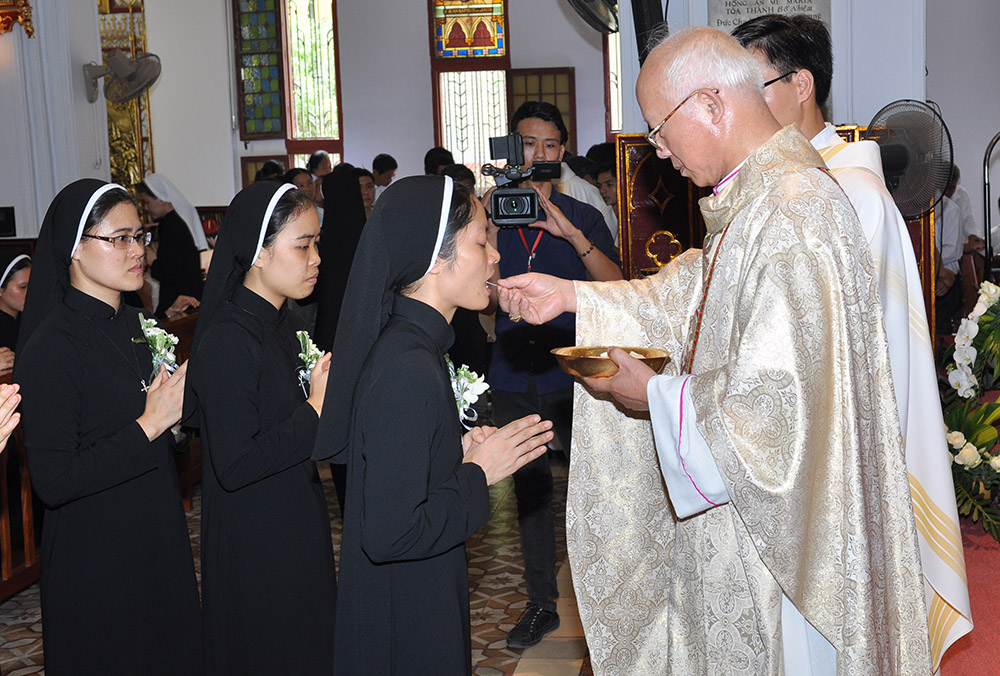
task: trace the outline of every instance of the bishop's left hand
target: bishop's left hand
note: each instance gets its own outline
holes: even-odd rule
[[[629,410],[638,411],[648,411],[647,384],[656,373],[641,361],[632,357],[622,349],[616,347],[610,349],[608,353],[609,358],[618,366],[619,370],[615,375],[609,378],[582,378],[584,384],[593,391],[610,393],[617,401]]]

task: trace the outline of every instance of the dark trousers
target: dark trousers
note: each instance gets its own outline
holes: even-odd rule
[[[547,610],[555,611],[558,594],[555,569],[555,545],[553,503],[553,479],[547,453],[524,466],[513,475],[518,509],[518,519],[525,566],[525,579],[529,600]],[[538,396],[533,380],[527,393],[492,390],[495,423],[499,427],[525,416],[536,413],[553,422],[553,429],[558,437],[568,459],[571,441],[573,387]]]

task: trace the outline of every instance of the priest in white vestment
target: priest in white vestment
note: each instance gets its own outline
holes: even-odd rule
[[[910,236],[905,223],[885,185],[879,148],[873,141],[845,142],[824,118],[821,107],[827,103],[833,71],[832,46],[828,30],[821,20],[813,16],[771,14],[752,19],[735,28],[733,34],[761,65],[765,82],[764,97],[773,115],[781,125],[796,124],[816,148],[854,205],[872,255],[888,340],[895,395],[899,411],[919,541],[934,670],[948,646],[972,629],[965,563],[936,372],[920,277]],[[953,273],[957,274],[963,239],[959,239]],[[956,221],[951,230],[964,230]]]
[[[760,66],[732,37],[711,28],[693,28],[675,35],[652,50],[640,73],[636,94],[659,154],[699,185],[716,185],[716,193],[700,202],[708,233],[704,250],[686,252],[654,277],[629,282],[573,283],[533,274],[502,280],[501,304],[514,316],[537,324],[564,311],[577,311],[577,343],[665,347],[673,358],[659,376],[621,350],[611,351],[620,373],[577,386],[567,514],[567,535],[574,586],[596,674],[779,676],[930,673],[930,655],[917,540],[887,345],[871,256],[852,206],[806,138],[794,127],[781,128],[764,103]]]

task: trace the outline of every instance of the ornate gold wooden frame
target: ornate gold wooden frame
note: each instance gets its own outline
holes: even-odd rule
[[[0,0],[0,34],[12,31],[15,23],[21,24],[28,38],[34,37],[34,29],[32,21],[32,10],[29,0]]]

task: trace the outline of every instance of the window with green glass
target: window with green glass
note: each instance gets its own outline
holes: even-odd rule
[[[282,138],[286,131],[284,105],[284,87],[280,0],[234,0],[234,17],[236,25],[236,59],[238,70],[237,82],[239,99],[241,139]]]

